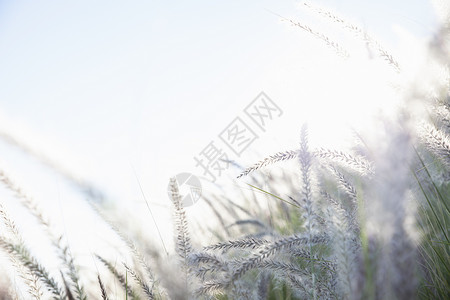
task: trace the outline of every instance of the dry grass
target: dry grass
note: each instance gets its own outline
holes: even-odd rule
[[[6,203],[0,199],[0,247],[10,260],[11,273],[8,280],[17,287],[0,290],[4,299],[172,299],[446,299],[450,291],[450,244],[448,231],[450,222],[450,133],[449,129],[450,91],[448,81],[430,79],[432,92],[421,90],[419,79],[398,91],[404,105],[396,118],[381,120],[377,138],[363,139],[364,149],[345,151],[321,148],[310,149],[307,126],[302,127],[298,149],[278,152],[243,170],[238,180],[250,183],[251,195],[243,193],[239,203],[227,195],[206,195],[204,199],[221,226],[212,230],[219,242],[202,245],[190,233],[190,226],[175,178],[169,181],[174,218],[175,254],[161,253],[139,239],[130,239],[131,233],[107,220],[102,202],[90,197],[90,207],[127,249],[109,249],[117,255],[107,257],[100,253],[92,253],[98,265],[96,270],[80,268],[63,234],[57,231],[38,201],[26,193],[4,168],[0,168],[0,182],[39,224],[36,229],[45,232],[59,266],[58,272],[43,265],[6,209]],[[308,9],[352,32],[357,39],[369,44],[388,65],[401,75],[402,71],[397,60],[374,39],[359,27],[327,10],[307,5]],[[97,188],[89,186],[41,154],[3,132],[0,137],[41,160],[78,188],[84,196],[88,190],[100,195]],[[430,59],[448,73],[449,55],[449,26],[445,22],[435,38],[441,42],[430,44]],[[298,163],[296,173],[269,177],[267,187],[263,189],[260,182],[262,169],[271,169],[288,160]],[[298,21],[284,20],[318,38],[340,55],[347,57],[349,53],[329,37]],[[428,116],[407,110],[419,104],[426,108]],[[268,208],[262,207],[261,195],[265,198]],[[126,221],[134,216],[124,216]]]

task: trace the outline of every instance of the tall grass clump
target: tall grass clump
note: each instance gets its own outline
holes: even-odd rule
[[[378,57],[379,63],[395,75],[393,100],[400,103],[393,114],[380,113],[373,120],[375,130],[355,128],[355,145],[347,150],[311,146],[308,125],[299,128],[299,143],[295,149],[284,149],[247,167],[235,166],[241,169],[236,181],[247,184],[249,190],[237,189],[239,197],[226,189],[222,195],[205,193],[202,200],[205,206],[217,220],[217,227],[209,228],[208,243],[192,233],[189,212],[183,205],[179,187],[175,178],[169,179],[169,197],[173,213],[174,249],[161,251],[124,225],[133,220],[133,216],[122,214],[121,218],[110,219],[104,202],[91,195],[88,206],[97,218],[118,241],[107,251],[92,251],[91,255],[95,268],[83,268],[66,235],[54,225],[50,212],[43,209],[38,198],[31,197],[4,167],[0,167],[0,184],[35,222],[35,232],[42,232],[58,267],[50,267],[42,263],[38,253],[25,238],[8,209],[12,204],[0,198],[0,247],[9,261],[8,280],[16,285],[16,289],[0,289],[2,299],[277,299],[448,299],[450,294],[450,53],[450,14],[442,11],[441,26],[428,46],[427,63],[417,75],[405,74],[407,66],[367,32],[331,11],[308,4],[304,7],[310,12],[351,34],[354,39],[367,45]],[[75,177],[42,154],[6,133],[1,133],[0,137],[41,161],[71,183],[85,199],[87,183]],[[317,38],[338,55],[339,59],[351,59],[352,52],[345,49],[345,43],[338,42],[302,21],[283,19],[291,25]],[[293,167],[277,173],[261,173],[276,167],[282,162]],[[89,191],[101,190],[89,185]]]

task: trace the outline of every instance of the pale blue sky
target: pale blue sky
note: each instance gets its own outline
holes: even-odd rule
[[[165,201],[165,190],[169,176],[186,171],[195,172],[193,157],[221,132],[262,89],[285,110],[285,118],[248,151],[269,152],[283,150],[297,143],[303,108],[294,103],[305,103],[309,82],[325,80],[325,58],[310,57],[316,50],[309,50],[305,34],[298,29],[290,28],[269,11],[295,19],[314,20],[294,1],[0,1],[0,112],[13,124],[20,124],[31,132],[55,142],[61,149],[44,144],[39,146],[56,152],[63,151],[69,166],[80,160],[86,176],[106,188],[115,197],[126,200],[139,198],[139,191],[131,170],[133,164],[152,201]],[[327,5],[353,20],[394,48],[400,43],[395,27],[401,27],[420,38],[430,36],[435,25],[431,4],[426,1],[383,1],[332,0],[311,2]],[[276,130],[283,130],[283,135],[277,134]],[[313,65],[318,65],[316,74]]]

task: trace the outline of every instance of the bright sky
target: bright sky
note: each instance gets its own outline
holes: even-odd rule
[[[169,177],[181,172],[200,172],[193,159],[211,141],[218,141],[218,135],[237,116],[243,116],[243,109],[263,90],[285,113],[268,126],[268,130],[240,157],[229,155],[233,159],[245,164],[267,154],[296,147],[301,124],[308,119],[312,124],[312,132],[317,131],[321,145],[337,141],[340,120],[364,119],[368,110],[380,105],[383,93],[373,81],[356,81],[384,64],[367,62],[367,69],[358,68],[365,57],[364,44],[355,49],[356,59],[343,70],[343,64],[333,52],[301,30],[287,25],[276,14],[303,21],[314,28],[329,30],[331,34],[342,31],[337,26],[301,7],[300,2],[272,0],[255,1],[0,1],[0,105],[1,129],[17,135],[105,189],[112,199],[123,202],[130,208],[145,209],[133,171],[134,167],[150,202],[167,203],[166,189]],[[344,16],[359,23],[396,53],[401,52],[413,37],[420,40],[428,38],[436,25],[431,5],[426,1],[413,0],[391,1],[332,0],[311,2],[328,6]],[[0,145],[2,159],[29,184],[33,184],[33,172],[23,169],[27,160],[5,145]],[[357,44],[350,34],[343,34],[343,46]],[[58,193],[57,180],[53,179],[55,186],[49,186],[50,193]]]

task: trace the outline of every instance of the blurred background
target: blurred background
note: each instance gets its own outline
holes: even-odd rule
[[[169,178],[181,172],[188,172],[203,177],[202,169],[197,167],[194,158],[212,141],[226,151],[229,159],[246,166],[272,153],[297,148],[301,125],[308,121],[313,145],[344,148],[352,137],[350,127],[366,127],[371,115],[392,106],[385,80],[394,78],[395,74],[390,67],[374,60],[362,41],[295,1],[243,1],[0,1],[0,162],[37,201],[54,213],[55,223],[62,224],[69,239],[76,239],[79,230],[85,233],[100,225],[94,220],[71,228],[72,221],[90,220],[86,204],[62,175],[47,166],[53,165],[70,177],[88,182],[104,194],[106,200],[135,217],[130,223],[141,221],[146,231],[156,233],[143,193],[165,239],[172,240],[166,218],[171,216],[167,188]],[[310,3],[322,5],[359,24],[394,54],[408,62],[420,62],[421,49],[433,34],[436,26],[432,5],[424,0],[381,1],[331,0]],[[238,116],[249,123],[259,137],[239,156],[228,150],[218,135]],[[265,131],[260,130],[245,117],[244,110],[263,90],[284,113],[269,122]],[[351,53],[351,59],[341,59],[329,48],[306,32],[286,22],[283,18],[302,22],[338,41]],[[216,184],[239,186],[233,179],[239,172],[231,167],[217,179]],[[17,204],[8,192],[2,190],[2,197],[12,212]],[[207,192],[215,186],[202,179],[203,190]],[[202,214],[195,205],[189,208],[192,213]],[[91,240],[108,239],[99,233]],[[41,163],[34,157],[40,152]],[[19,211],[16,216],[26,222]]]

